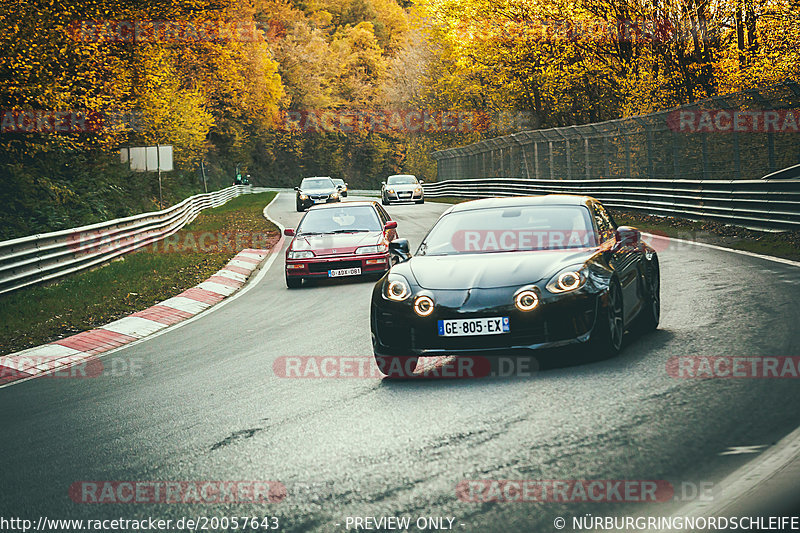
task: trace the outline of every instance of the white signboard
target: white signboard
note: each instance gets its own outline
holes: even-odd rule
[[[174,170],[173,163],[173,147],[170,145],[158,145],[160,146],[136,147],[124,148],[120,150],[120,159],[121,163],[129,163],[131,170],[136,172],[157,171],[168,172]]]

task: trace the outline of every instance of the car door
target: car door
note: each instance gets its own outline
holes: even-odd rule
[[[616,225],[611,217],[603,206],[596,202],[592,202],[592,214],[600,236],[600,242],[608,246],[611,254],[610,262],[618,277],[620,284],[623,298],[625,322],[628,323],[630,317],[637,312],[639,299],[638,290],[638,259],[639,255],[636,248],[631,246],[624,246],[616,250],[613,249],[615,239]]]
[[[386,210],[382,206],[378,204],[373,204],[378,213],[379,218],[381,222],[383,228],[388,222],[392,220],[390,216]],[[392,241],[398,238],[398,234],[396,229],[391,229],[386,232],[386,237],[387,241]]]

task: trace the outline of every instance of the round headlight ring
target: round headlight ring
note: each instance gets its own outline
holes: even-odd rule
[[[521,311],[530,311],[536,308],[539,303],[539,296],[534,290],[523,290],[516,295],[514,300],[515,302],[515,306]]]
[[[565,272],[560,275],[558,279],[557,284],[558,288],[564,291],[568,291],[573,290],[579,287],[581,283],[581,278],[580,273],[576,272]]]
[[[409,295],[409,289],[405,282],[397,280],[394,280],[389,282],[387,289],[387,297],[394,301],[402,301],[406,299]]]
[[[426,317],[431,315],[434,309],[434,301],[428,296],[423,295],[416,298],[414,305],[414,309],[415,313],[421,317]]]

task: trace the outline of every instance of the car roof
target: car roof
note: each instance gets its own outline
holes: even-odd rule
[[[388,176],[389,178],[396,177],[411,177],[416,178],[416,176],[411,174],[395,174],[397,175],[392,175]]]
[[[361,200],[357,201],[352,201],[331,203],[314,205],[310,209],[318,210],[323,209],[342,208],[361,206],[369,206],[376,207],[378,202],[369,200]]]
[[[490,208],[516,207],[542,205],[557,206],[567,206],[586,205],[597,200],[589,196],[562,194],[547,194],[549,195],[531,196],[501,197],[473,200],[454,205],[451,212]]]
[[[309,177],[303,178],[303,180],[310,179],[333,179],[328,176],[311,176],[313,177]]]

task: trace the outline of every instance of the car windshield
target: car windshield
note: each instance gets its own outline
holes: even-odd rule
[[[471,253],[488,253],[514,251],[552,250],[596,246],[596,240],[588,209],[582,206],[525,206],[521,207],[502,207],[453,212],[440,218],[418,249],[417,255],[447,255]]]
[[[397,185],[416,184],[418,183],[416,177],[409,175],[398,175],[394,176],[390,176],[387,180],[387,184],[392,185]]]
[[[298,229],[298,233],[307,234],[366,232],[382,231],[381,224],[375,211],[371,206],[364,205],[348,207],[313,209],[308,212],[303,219]]]
[[[344,180],[340,179],[332,179],[332,182],[336,185],[344,185]]]
[[[301,189],[326,189],[335,188],[333,183],[330,178],[307,178],[302,181]]]

